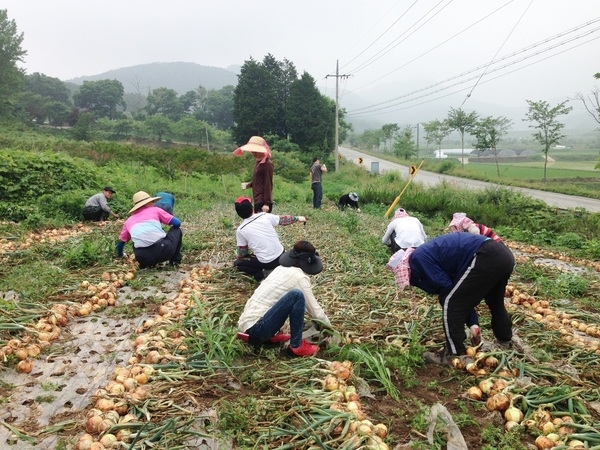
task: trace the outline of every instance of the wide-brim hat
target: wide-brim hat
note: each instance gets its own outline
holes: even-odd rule
[[[463,231],[467,229],[473,222],[473,220],[467,217],[467,214],[463,212],[458,212],[453,214],[453,217],[451,221],[448,226],[449,229],[459,231]]]
[[[268,153],[269,149],[268,145],[265,140],[265,139],[259,136],[252,136],[248,142],[248,143],[236,149],[233,153],[234,155],[239,156],[244,152],[259,153]]]
[[[307,252],[299,252],[293,249],[283,253],[279,258],[279,262],[282,266],[289,267],[299,267],[306,273],[312,275],[320,273],[323,269],[323,265],[317,251],[316,253]]]
[[[159,197],[152,197],[147,193],[143,191],[138,191],[133,195],[133,199],[134,207],[128,212],[131,213],[135,211],[145,205],[154,201],[161,199],[163,197],[157,196]]]

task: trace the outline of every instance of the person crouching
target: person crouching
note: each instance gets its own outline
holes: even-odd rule
[[[357,210],[357,212],[360,212],[359,202],[359,195],[355,192],[351,192],[341,196],[338,202],[338,208],[342,211],[347,207],[351,207]]]
[[[161,197],[152,197],[144,191],[138,191],[133,196],[134,207],[128,212],[132,215],[125,222],[119,236],[119,241],[116,246],[118,256],[122,258],[125,244],[132,239],[135,257],[141,268],[147,268],[166,261],[175,266],[179,265],[181,261],[182,232],[180,228],[181,223],[179,219],[153,204]],[[168,232],[163,231],[162,224],[171,226]]]
[[[309,241],[297,241],[292,250],[283,253],[279,259],[280,264],[258,287],[247,301],[242,314],[238,321],[238,337],[247,342],[260,344],[269,342],[280,343],[289,340],[288,352],[290,356],[311,356],[318,352],[319,347],[308,342],[302,338],[305,311],[312,318],[329,325],[330,321],[314,296],[308,275],[314,275],[320,273],[323,267],[320,257],[314,246]],[[280,333],[280,329],[289,318],[290,335]]]

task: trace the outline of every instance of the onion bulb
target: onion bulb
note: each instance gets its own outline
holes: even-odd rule
[[[509,431],[516,426],[519,426],[519,423],[515,421],[507,421],[504,426],[505,430],[508,431]]]
[[[522,411],[514,406],[511,406],[505,410],[504,415],[505,419],[508,421],[513,421],[519,423],[523,420],[524,415]]]
[[[117,437],[113,434],[107,433],[100,439],[100,443],[106,447],[108,449],[115,448],[118,444]]]
[[[472,399],[475,400],[481,400],[483,396],[483,394],[480,388],[476,386],[471,386],[467,391],[467,396]]]
[[[388,429],[386,425],[382,423],[378,423],[380,424],[376,424],[373,428],[373,434],[381,438],[385,438],[386,437],[388,433]]]
[[[27,359],[25,359],[18,362],[16,368],[18,372],[23,373],[29,374],[32,370],[33,366],[32,362]]]
[[[535,444],[538,450],[543,450],[550,449],[555,446],[555,442],[548,438],[548,437],[541,435],[541,436],[536,437]]]
[[[324,388],[328,391],[333,391],[338,389],[339,387],[339,383],[336,377],[334,376],[328,376],[324,381]]]

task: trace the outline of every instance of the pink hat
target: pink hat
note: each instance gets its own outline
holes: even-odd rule
[[[448,227],[455,232],[466,231],[470,225],[474,223],[471,219],[467,217],[466,213],[460,212],[453,214],[453,218]]]

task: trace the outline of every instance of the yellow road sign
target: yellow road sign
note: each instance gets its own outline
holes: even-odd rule
[[[361,157],[358,158],[358,163],[361,164],[363,163],[363,158]]]
[[[415,165],[411,165],[410,168],[410,175],[414,175],[415,174],[417,170],[417,166]]]

